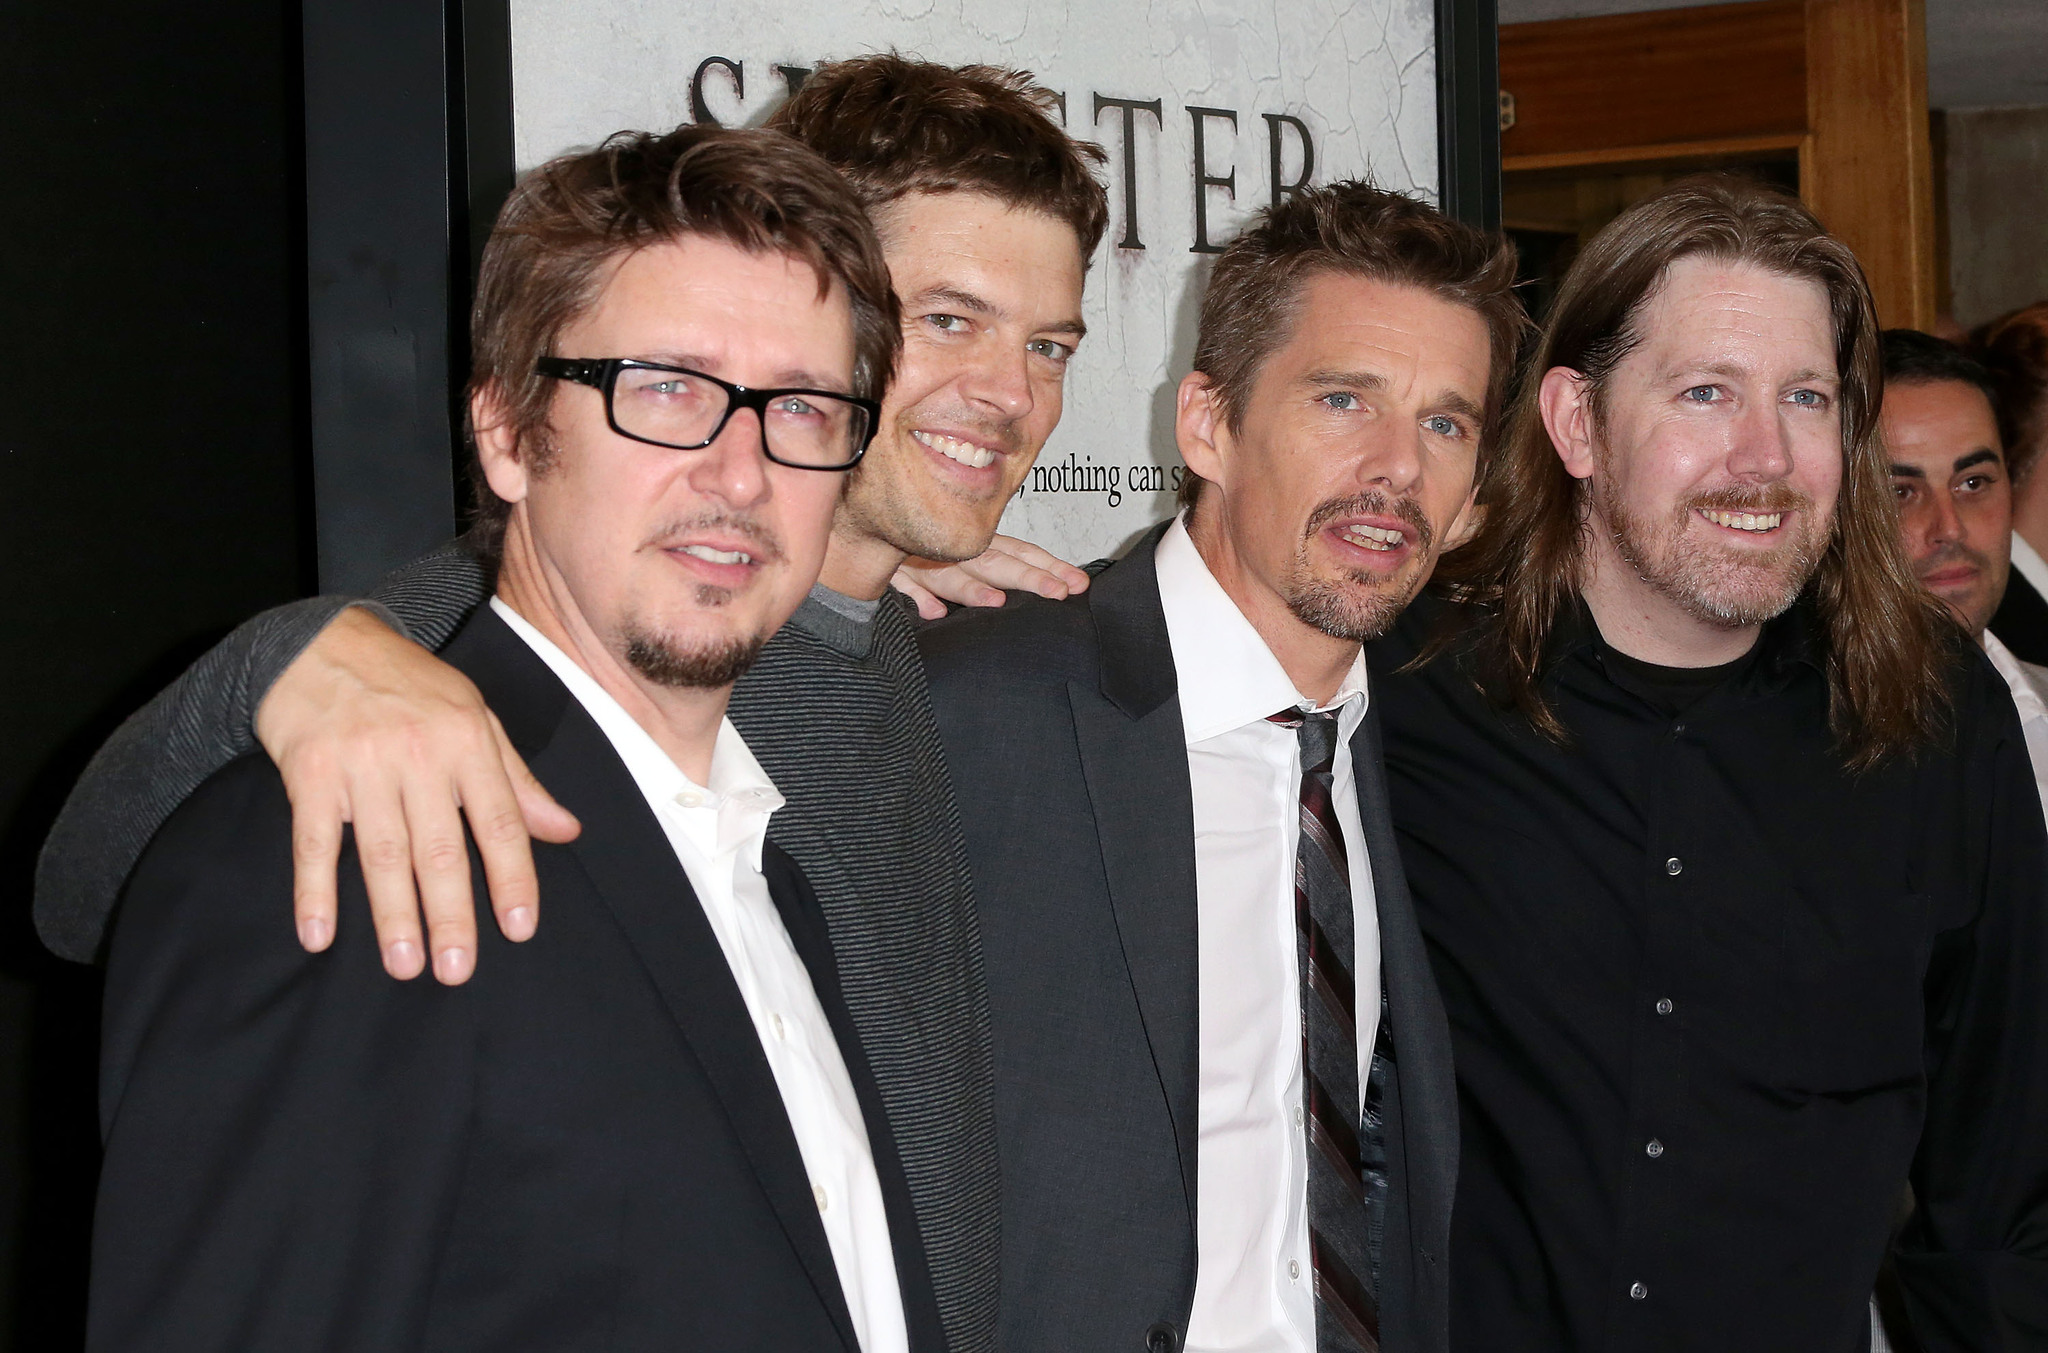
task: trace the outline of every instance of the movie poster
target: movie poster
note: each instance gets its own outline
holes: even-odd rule
[[[623,128],[657,129],[705,118],[729,125],[757,123],[818,61],[886,49],[947,63],[986,62],[1027,69],[1062,96],[1067,127],[1106,149],[1111,222],[1088,275],[1084,315],[1090,331],[1068,371],[1063,419],[1005,515],[1002,528],[1079,562],[1120,552],[1133,536],[1169,512],[1182,466],[1173,441],[1174,390],[1190,364],[1204,265],[1249,215],[1299,186],[1361,175],[1434,201],[1437,179],[1433,6],[1428,0],[1068,0],[791,0],[766,6],[695,0],[512,0],[515,142],[520,169]]]

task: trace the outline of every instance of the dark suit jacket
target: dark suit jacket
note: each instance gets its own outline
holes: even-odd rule
[[[534,653],[486,608],[443,654],[477,683],[531,767],[584,825],[572,846],[534,845],[545,912],[537,937],[515,946],[484,925],[477,975],[464,987],[389,980],[381,970],[353,852],[344,852],[339,937],[326,955],[301,953],[289,924],[289,805],[268,761],[246,757],[215,776],[164,826],[133,877],[114,933],[107,984],[101,1099],[106,1154],[96,1222],[89,1344],[93,1349],[242,1350],[858,1350],[812,1191],[768,1064],[716,938],[643,795],[596,725]],[[831,1021],[861,1100],[887,1204],[913,1349],[939,1353],[937,1316],[887,1123],[842,1004],[816,904],[796,867],[771,845],[765,863],[771,891]]]
[[[1056,603],[1014,593],[1002,609],[962,612],[921,635],[936,708],[964,818],[976,881],[995,1042],[1004,1200],[1002,1341],[1009,1353],[1176,1349],[1184,1336],[1195,1284],[1198,1064],[1197,913],[1191,788],[1176,678],[1154,567],[1155,530],[1076,598]],[[1391,1194],[1381,1279],[1383,1344],[1390,1353],[1439,1353],[1447,1347],[1446,1252],[1459,1141],[1448,1027],[1404,880],[1389,821],[1376,714],[1368,714],[1353,742],[1361,811],[1371,855],[1395,1057],[1387,1092]]]
[[[2007,589],[1999,607],[1989,622],[1988,627],[2021,661],[2048,666],[2048,602],[2015,567],[2009,574]]]

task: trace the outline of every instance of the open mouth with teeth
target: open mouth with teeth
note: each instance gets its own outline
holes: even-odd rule
[[[947,435],[915,429],[910,435],[922,445],[949,459],[973,469],[985,468],[995,461],[996,452],[990,448]]]
[[[1381,552],[1396,550],[1406,542],[1406,534],[1399,530],[1382,528],[1361,524],[1353,524],[1342,527],[1338,533],[1345,541],[1361,548]]]
[[[705,545],[692,544],[680,547],[680,552],[713,564],[726,565],[751,565],[754,561],[753,555],[745,552],[721,550]]]
[[[1729,529],[1755,533],[1764,533],[1777,529],[1783,521],[1784,512],[1753,513],[1718,510],[1698,509],[1700,515],[1713,524]]]

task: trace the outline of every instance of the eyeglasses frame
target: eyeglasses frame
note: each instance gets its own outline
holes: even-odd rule
[[[632,358],[580,359],[542,356],[536,363],[535,374],[591,387],[603,396],[607,424],[613,432],[630,440],[675,450],[698,450],[713,444],[738,408],[754,410],[761,425],[761,452],[771,463],[801,470],[844,473],[858,465],[879,431],[881,407],[877,401],[837,391],[797,387],[758,389],[736,384],[690,368]],[[727,409],[707,438],[691,446],[664,442],[627,431],[617,423],[614,407],[614,389],[619,373],[628,369],[673,372],[709,382],[727,393]],[[789,395],[823,396],[859,408],[867,413],[867,427],[849,461],[839,465],[811,465],[782,459],[770,448],[766,427],[766,407],[773,399]]]

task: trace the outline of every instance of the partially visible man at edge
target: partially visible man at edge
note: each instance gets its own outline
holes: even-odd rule
[[[904,600],[887,587],[905,557],[964,561],[987,548],[1001,511],[1059,419],[1064,369],[1082,335],[1082,280],[1108,215],[1096,147],[1076,143],[1048,116],[1054,97],[1019,72],[938,66],[884,54],[825,65],[770,119],[844,173],[873,216],[902,306],[905,344],[874,443],[841,500],[818,586],[734,690],[731,717],[788,800],[769,836],[801,865],[822,903],[846,996],[898,1143],[953,1353],[992,1349],[997,1311],[1000,1228],[987,1001],[964,844]],[[471,683],[390,628],[402,622],[423,645],[440,647],[488,592],[488,572],[459,544],[412,564],[378,590],[379,611],[318,598],[247,624],[115,736],[74,792],[43,853],[37,887],[38,927],[60,954],[91,958],[128,869],[159,823],[210,772],[261,738],[293,793],[301,937],[321,949],[334,935],[334,862],[343,822],[351,819],[388,968],[406,978],[421,970],[419,907],[424,906],[437,977],[467,978],[476,946],[461,816],[468,815],[507,936],[531,936],[538,918],[524,820],[544,839],[568,839],[578,828],[527,774]],[[1060,595],[1086,577],[1031,550],[1017,575]]]
[[[1988,322],[1969,333],[1967,350],[1989,374],[2012,491],[2013,538],[2009,549],[2015,574],[1989,626],[2022,660],[2048,665],[2048,561],[2048,474],[2039,474],[2048,446],[2048,301],[2039,301]]]
[[[1996,411],[1991,377],[1982,365],[1952,343],[1918,331],[1894,328],[1883,333],[1884,391],[1881,421],[1904,543],[1917,575],[1984,650],[2010,690],[2021,719],[2044,804],[2048,806],[2048,670],[2020,659],[1988,628],[2009,589],[2015,496]]]
[[[1623,213],[1585,248],[1562,285],[1481,500],[1489,511],[1479,537],[1439,570],[1444,599],[1415,606],[1371,656],[1382,682],[1388,773],[1401,848],[1450,1019],[1464,1113],[1453,1250],[1453,1346],[1464,1353],[1661,1349],[1855,1351],[1869,1338],[1868,1300],[1906,1179],[1923,1203],[1894,1252],[1916,1334],[1935,1351],[2040,1349],[2048,1331],[2048,857],[2024,741],[2005,686],[1915,579],[1900,544],[1878,424],[1878,326],[1855,258],[1794,200],[1737,179],[1678,183]]]

